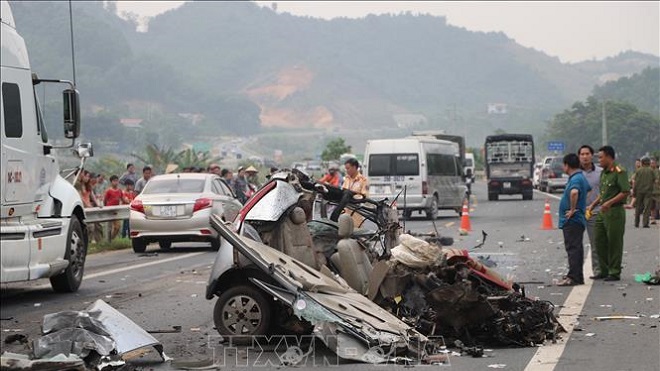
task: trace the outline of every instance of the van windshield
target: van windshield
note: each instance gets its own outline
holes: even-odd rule
[[[394,176],[398,175],[403,176],[410,176],[419,175],[419,159],[417,154],[375,154],[369,156],[368,176]]]

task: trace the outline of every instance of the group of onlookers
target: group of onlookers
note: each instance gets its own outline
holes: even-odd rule
[[[152,175],[152,170],[150,166],[143,167],[142,176],[138,180],[134,164],[128,164],[125,173],[120,177],[112,174],[106,182],[104,174],[96,174],[83,169],[75,185],[80,195],[85,208],[109,206],[114,206],[128,204],[141,192]],[[110,223],[109,230],[109,240],[116,238],[120,233],[123,238],[127,237],[129,228],[128,220],[121,221],[117,220]],[[90,238],[99,243],[103,237],[103,228],[101,223],[91,223],[88,227]]]

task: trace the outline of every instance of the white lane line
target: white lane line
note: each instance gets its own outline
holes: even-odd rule
[[[593,275],[591,260],[591,249],[589,249],[583,265],[583,273],[585,280],[585,285],[574,286],[559,313],[558,319],[561,324],[568,333],[562,334],[563,339],[555,344],[544,345],[543,347],[539,347],[525,369],[525,371],[553,371],[559,361],[569,339],[573,332],[575,325],[587,299],[593,284],[593,282],[589,277]]]
[[[84,276],[84,279],[91,279],[104,276],[122,272],[135,269],[161,264],[186,258],[197,256],[206,253],[204,252],[197,252],[193,253],[190,253],[161,260],[154,261],[125,267],[108,270],[87,275]]]
[[[90,274],[84,275],[83,278],[83,282],[87,279],[91,279],[123,272],[126,271],[143,268],[155,265],[167,263],[169,262],[197,256],[206,253],[204,252],[195,252],[193,253],[189,253],[182,255],[160,260],[153,261],[145,263],[127,266],[120,268],[113,269]],[[39,289],[47,288],[51,286],[50,284],[44,284],[42,285],[34,286],[34,288]]]
[[[553,198],[557,200],[561,200],[561,196],[559,196],[551,194],[537,190],[534,190],[535,192],[546,196],[549,197]]]

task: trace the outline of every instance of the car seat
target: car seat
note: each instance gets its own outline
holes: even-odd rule
[[[372,270],[372,265],[367,254],[357,241],[351,238],[354,230],[354,223],[352,217],[346,214],[342,214],[339,218],[338,223],[338,234],[340,239],[337,245],[337,252],[330,257],[335,267],[338,267],[341,277],[354,289],[362,294],[366,294],[369,286],[369,276]]]

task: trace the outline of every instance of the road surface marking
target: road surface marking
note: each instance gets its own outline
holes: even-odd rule
[[[193,253],[190,253],[161,260],[154,261],[125,267],[113,269],[106,271],[99,272],[83,276],[83,279],[91,279],[104,276],[122,272],[135,269],[142,268],[154,265],[161,264],[182,259],[197,256],[206,253],[204,252],[197,252]]]
[[[178,260],[192,257],[200,255],[206,252],[195,252],[160,260],[158,260],[145,263],[128,266],[123,267],[95,273],[89,274],[83,276],[83,280],[96,278],[122,272],[151,266],[170,262]],[[36,289],[41,289],[51,287],[51,284],[44,284],[33,287]]]
[[[561,200],[561,197],[556,195],[551,194],[537,190],[534,191],[538,193],[539,193],[548,197],[549,197],[553,198],[557,200]]]
[[[563,339],[554,344],[551,343],[542,347],[539,347],[525,369],[525,371],[553,371],[557,365],[577,322],[579,314],[581,313],[589,294],[594,281],[588,278],[593,275],[591,260],[591,249],[588,249],[587,257],[584,262],[583,267],[583,274],[586,279],[584,285],[574,286],[567,298],[562,309],[559,312],[558,319],[561,325],[566,329],[567,333],[562,335]]]

